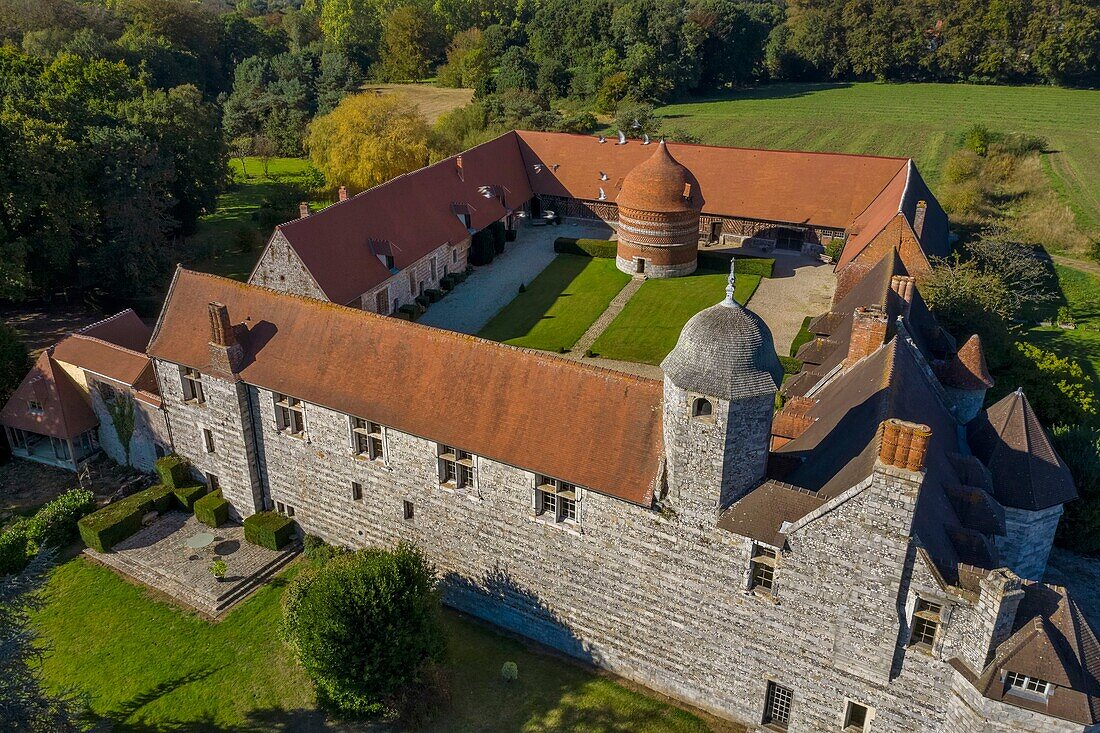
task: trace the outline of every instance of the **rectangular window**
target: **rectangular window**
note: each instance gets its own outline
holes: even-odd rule
[[[457,263],[457,248],[452,250],[452,261],[453,263]]]
[[[450,446],[438,444],[437,449],[439,475],[441,484],[450,488],[461,489],[473,488],[476,480],[476,468],[473,454]]]
[[[751,570],[750,589],[760,589],[769,593],[773,592],[775,585],[775,570],[777,563],[777,554],[775,550],[754,544],[750,561]]]
[[[276,511],[288,517],[295,517],[295,507],[280,501],[276,501]]]
[[[188,367],[181,367],[181,378],[183,397],[185,401],[191,402],[202,403],[204,399],[201,378],[201,374],[195,369]]]
[[[220,487],[219,477],[211,473],[206,473],[205,476],[209,492],[213,492],[218,490]]]
[[[30,413],[35,414],[42,414],[44,410],[41,402],[37,400],[28,400],[28,409]]]
[[[845,733],[863,733],[867,730],[867,726],[869,722],[869,710],[866,706],[849,701],[846,706],[844,721],[844,729]]]
[[[1006,674],[1005,681],[1012,691],[1026,693],[1045,697],[1050,693],[1051,683],[1041,679],[1021,674],[1016,672],[1008,671]]]
[[[304,405],[300,399],[277,393],[274,393],[276,420],[277,428],[282,431],[294,436],[301,436],[304,432]]]
[[[9,428],[9,434],[11,437],[12,447],[17,449],[24,450],[28,449],[27,435],[25,431],[15,428]]]
[[[790,720],[793,691],[769,680],[767,687],[764,716],[761,723],[781,730],[787,730]]]
[[[431,281],[434,283],[436,281],[437,267],[434,257],[430,262],[431,277]]]
[[[403,515],[405,520],[412,520],[414,516],[414,506],[411,501],[405,500],[403,503]]]
[[[202,434],[205,453],[211,453],[215,452],[215,446],[213,434],[209,429],[203,427]]]
[[[388,306],[388,288],[384,288],[377,292],[375,298],[375,308],[376,312],[383,315],[389,315]]]
[[[573,484],[546,476],[538,475],[536,479],[536,513],[556,522],[577,522],[577,489]]]
[[[922,598],[918,598],[915,607],[910,644],[930,647],[934,645],[941,621],[942,605],[928,601]]]
[[[360,483],[352,481],[351,484],[351,496],[353,501],[361,501],[363,493],[362,485]]]
[[[384,460],[383,430],[381,425],[359,418],[351,417],[352,431],[355,453],[360,457],[372,460]]]

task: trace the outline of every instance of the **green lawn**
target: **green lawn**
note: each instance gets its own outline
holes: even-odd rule
[[[596,341],[591,350],[599,357],[657,365],[674,346],[684,325],[690,317],[705,308],[720,302],[723,297],[729,273],[698,271],[689,277],[647,280],[618,316]],[[760,275],[736,274],[735,300],[743,304],[748,302],[761,280]]]
[[[1044,166],[1060,195],[1073,210],[1082,229],[1095,235],[1100,228],[1100,135],[1096,135],[1096,120],[1100,119],[1100,91],[1042,87],[983,86],[960,84],[909,84],[859,83],[855,84],[777,84],[723,95],[709,100],[668,106],[657,110],[667,126],[683,128],[709,144],[905,156],[914,158],[931,187],[939,182],[942,166],[957,144],[958,135],[972,123],[981,123],[997,131],[1036,134],[1046,139],[1052,151]]]
[[[239,159],[229,161],[234,181],[227,192],[219,196],[217,212],[201,219],[197,232],[190,238],[189,243],[197,254],[197,260],[191,264],[198,269],[243,281],[248,277],[274,227],[257,219],[262,203],[266,200],[278,200],[287,196],[287,191],[304,184],[309,166],[309,160],[297,158],[273,158],[269,160],[266,175],[260,158],[246,158],[243,170]],[[243,229],[255,231],[257,235],[254,248],[242,250],[236,233]],[[289,220],[298,217],[297,203],[292,201],[280,219]],[[315,200],[310,203],[315,212],[332,202]],[[211,257],[202,257],[205,252],[214,252]]]
[[[276,633],[280,612],[279,599],[287,578],[295,572],[293,567],[229,614],[223,622],[213,625],[173,606],[152,599],[142,588],[125,582],[109,570],[79,558],[57,567],[48,583],[49,603],[34,617],[43,641],[51,647],[43,668],[48,684],[87,693],[93,711],[118,723],[114,730],[146,733],[189,730],[303,731],[324,729],[308,679],[294,663]],[[425,730],[438,733],[465,731],[495,732],[568,730],[594,732],[703,733],[709,728],[697,717],[553,657],[542,654],[454,613],[446,612],[445,621],[450,639],[448,668],[452,700],[449,710]],[[521,678],[507,687],[499,679],[500,666],[508,660],[517,662]]]
[[[571,348],[605,309],[629,280],[630,276],[617,270],[614,259],[560,254],[527,286],[526,292],[520,293],[478,333],[481,337],[518,346],[553,351]]]
[[[1071,267],[1055,264],[1059,287],[1072,314],[1078,325],[1094,329],[1100,328],[1100,277]]]

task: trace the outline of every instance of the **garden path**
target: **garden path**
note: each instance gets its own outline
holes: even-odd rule
[[[571,358],[582,358],[595,341],[620,313],[626,304],[638,291],[645,281],[644,277],[635,276],[630,279],[605,310],[572,347],[570,353]]]

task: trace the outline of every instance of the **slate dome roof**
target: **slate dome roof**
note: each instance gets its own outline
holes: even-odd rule
[[[633,168],[624,178],[616,202],[620,206],[642,211],[661,212],[678,212],[693,211],[700,208],[690,200],[684,197],[685,185],[691,181],[691,175],[688,169],[675,160],[669,151],[662,140],[650,157]]]
[[[674,384],[684,389],[727,400],[734,400],[775,392],[782,381],[783,372],[775,352],[773,339],[769,329],[759,316],[733,301],[731,289],[727,289],[727,299],[696,314],[685,325],[674,348],[662,362],[661,367]]]

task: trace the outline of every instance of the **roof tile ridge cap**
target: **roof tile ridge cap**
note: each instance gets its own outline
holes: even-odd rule
[[[903,206],[910,189],[915,171],[915,165],[913,160],[910,157],[907,161],[906,170],[906,183],[898,203],[897,214],[903,214]]]
[[[910,159],[902,159],[900,158],[896,160],[907,162],[906,168],[899,168],[875,195],[873,195],[865,206],[852,220],[853,224],[863,216],[867,211],[889,187],[892,182],[901,174],[903,170],[907,170],[908,164],[913,161]],[[900,211],[900,203],[899,205],[899,213]]]
[[[133,308],[127,308],[115,314],[101,319],[71,332],[70,335],[82,335],[87,331],[110,322],[124,315],[129,312],[133,312]]]
[[[163,323],[164,318],[166,314],[180,276],[181,272],[194,272],[189,270],[185,270],[181,263],[177,263],[176,268],[171,278],[169,288],[167,292],[155,325],[146,348],[146,353],[149,354],[152,350],[153,344],[158,340]]]
[[[130,354],[148,358],[145,353],[96,337],[81,333],[73,333],[67,338],[83,340],[100,344]],[[59,344],[68,339],[63,339]]]

